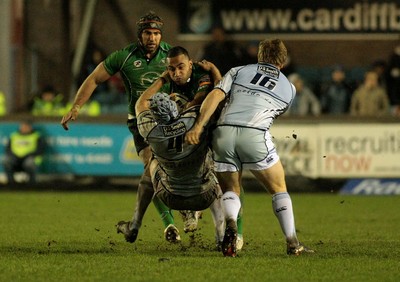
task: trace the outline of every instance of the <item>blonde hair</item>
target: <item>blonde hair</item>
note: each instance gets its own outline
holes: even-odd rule
[[[283,42],[279,39],[274,39],[270,40],[266,39],[264,40],[263,40],[259,43],[258,60],[259,63],[268,63],[276,66],[280,66],[284,65],[287,59],[287,50]]]

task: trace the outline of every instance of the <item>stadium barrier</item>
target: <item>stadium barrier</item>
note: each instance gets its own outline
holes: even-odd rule
[[[271,130],[278,152],[285,167],[286,175],[290,177],[300,176],[311,179],[385,178],[397,178],[400,174],[400,165],[398,161],[400,154],[400,124],[396,118],[385,118],[369,120],[365,119],[351,119],[342,117],[298,118],[282,117],[276,121]],[[104,118],[84,118],[70,124],[70,130],[66,131],[62,128],[58,120],[50,119],[35,120],[35,128],[42,132],[48,144],[41,173],[52,175],[61,175],[127,177],[138,176],[143,172],[143,166],[136,153],[131,135],[121,118]],[[17,129],[19,118],[0,121],[0,162],[4,157],[4,148],[8,135]],[[0,173],[4,173],[1,165]]]

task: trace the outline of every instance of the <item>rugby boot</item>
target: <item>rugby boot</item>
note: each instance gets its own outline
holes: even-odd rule
[[[183,229],[185,233],[197,231],[198,219],[200,218],[201,214],[202,213],[197,211],[183,210],[185,211],[180,211],[180,213],[184,222],[184,229]]]
[[[167,241],[171,243],[179,243],[181,240],[181,238],[179,234],[179,230],[172,224],[171,224],[167,226],[167,227],[164,231],[164,236]]]
[[[125,222],[127,221],[119,221],[116,226],[117,228],[117,233],[122,233],[124,236],[126,241],[130,243],[131,243],[135,242],[138,235],[139,230],[135,228],[132,227],[131,221]]]
[[[228,220],[226,224],[225,234],[223,239],[222,246],[222,252],[224,256],[235,257],[236,257],[237,251],[236,247],[237,239],[237,226],[235,221],[233,220]]]
[[[292,255],[299,256],[300,254],[307,253],[315,253],[315,251],[305,246],[301,243],[300,243],[296,246],[290,245],[292,244],[287,243],[287,253],[288,255]]]

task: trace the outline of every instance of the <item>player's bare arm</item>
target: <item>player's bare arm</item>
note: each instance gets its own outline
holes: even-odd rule
[[[162,86],[170,80],[169,76],[168,71],[164,71],[160,76],[160,77],[153,82],[151,86],[147,88],[139,98],[135,105],[135,110],[137,115],[138,115],[142,112],[149,109],[149,99],[160,90]]]
[[[185,106],[185,108],[189,108],[196,105],[200,105],[204,100],[207,95],[213,88],[222,78],[219,70],[213,63],[206,60],[202,60],[202,61],[195,63],[198,65],[206,71],[208,71],[211,78],[211,82],[208,89],[204,89],[204,87],[201,87],[202,90],[198,91],[194,97],[192,101],[188,102]]]
[[[219,70],[213,63],[203,59],[203,60],[196,63],[198,65],[204,69],[205,70],[210,72],[212,80],[214,83],[215,86],[222,78],[222,76]]]
[[[75,121],[79,113],[80,109],[89,99],[98,85],[103,82],[107,80],[111,77],[106,70],[103,64],[104,63],[100,63],[92,73],[87,77],[78,90],[73,104],[69,112],[62,117],[61,124],[65,130],[69,130],[68,123],[70,121]]]
[[[225,99],[225,93],[221,90],[216,88],[209,93],[203,102],[201,106],[199,115],[196,120],[196,122],[191,130],[187,132],[185,137],[185,141],[190,144],[198,144],[200,141],[200,137],[203,131],[204,126],[206,125],[217,108],[220,102]]]

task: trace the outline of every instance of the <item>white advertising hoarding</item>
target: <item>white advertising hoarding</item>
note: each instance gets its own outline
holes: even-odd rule
[[[301,175],[313,178],[318,177],[318,164],[316,159],[319,153],[318,150],[317,125],[308,124],[301,125],[295,124],[290,124],[286,125],[280,124],[272,127],[271,133],[279,155],[287,175]]]
[[[319,169],[319,173],[320,177],[350,177],[354,178],[361,177],[400,177],[400,124],[375,124],[371,124],[331,124],[319,125],[320,147],[320,153],[324,155],[324,159]]]
[[[387,124],[377,123],[365,123],[343,124],[336,123],[332,124],[275,124],[271,131],[276,146],[287,175],[301,175],[313,178],[368,178],[372,177],[391,178],[400,177],[400,124],[392,123]]]

